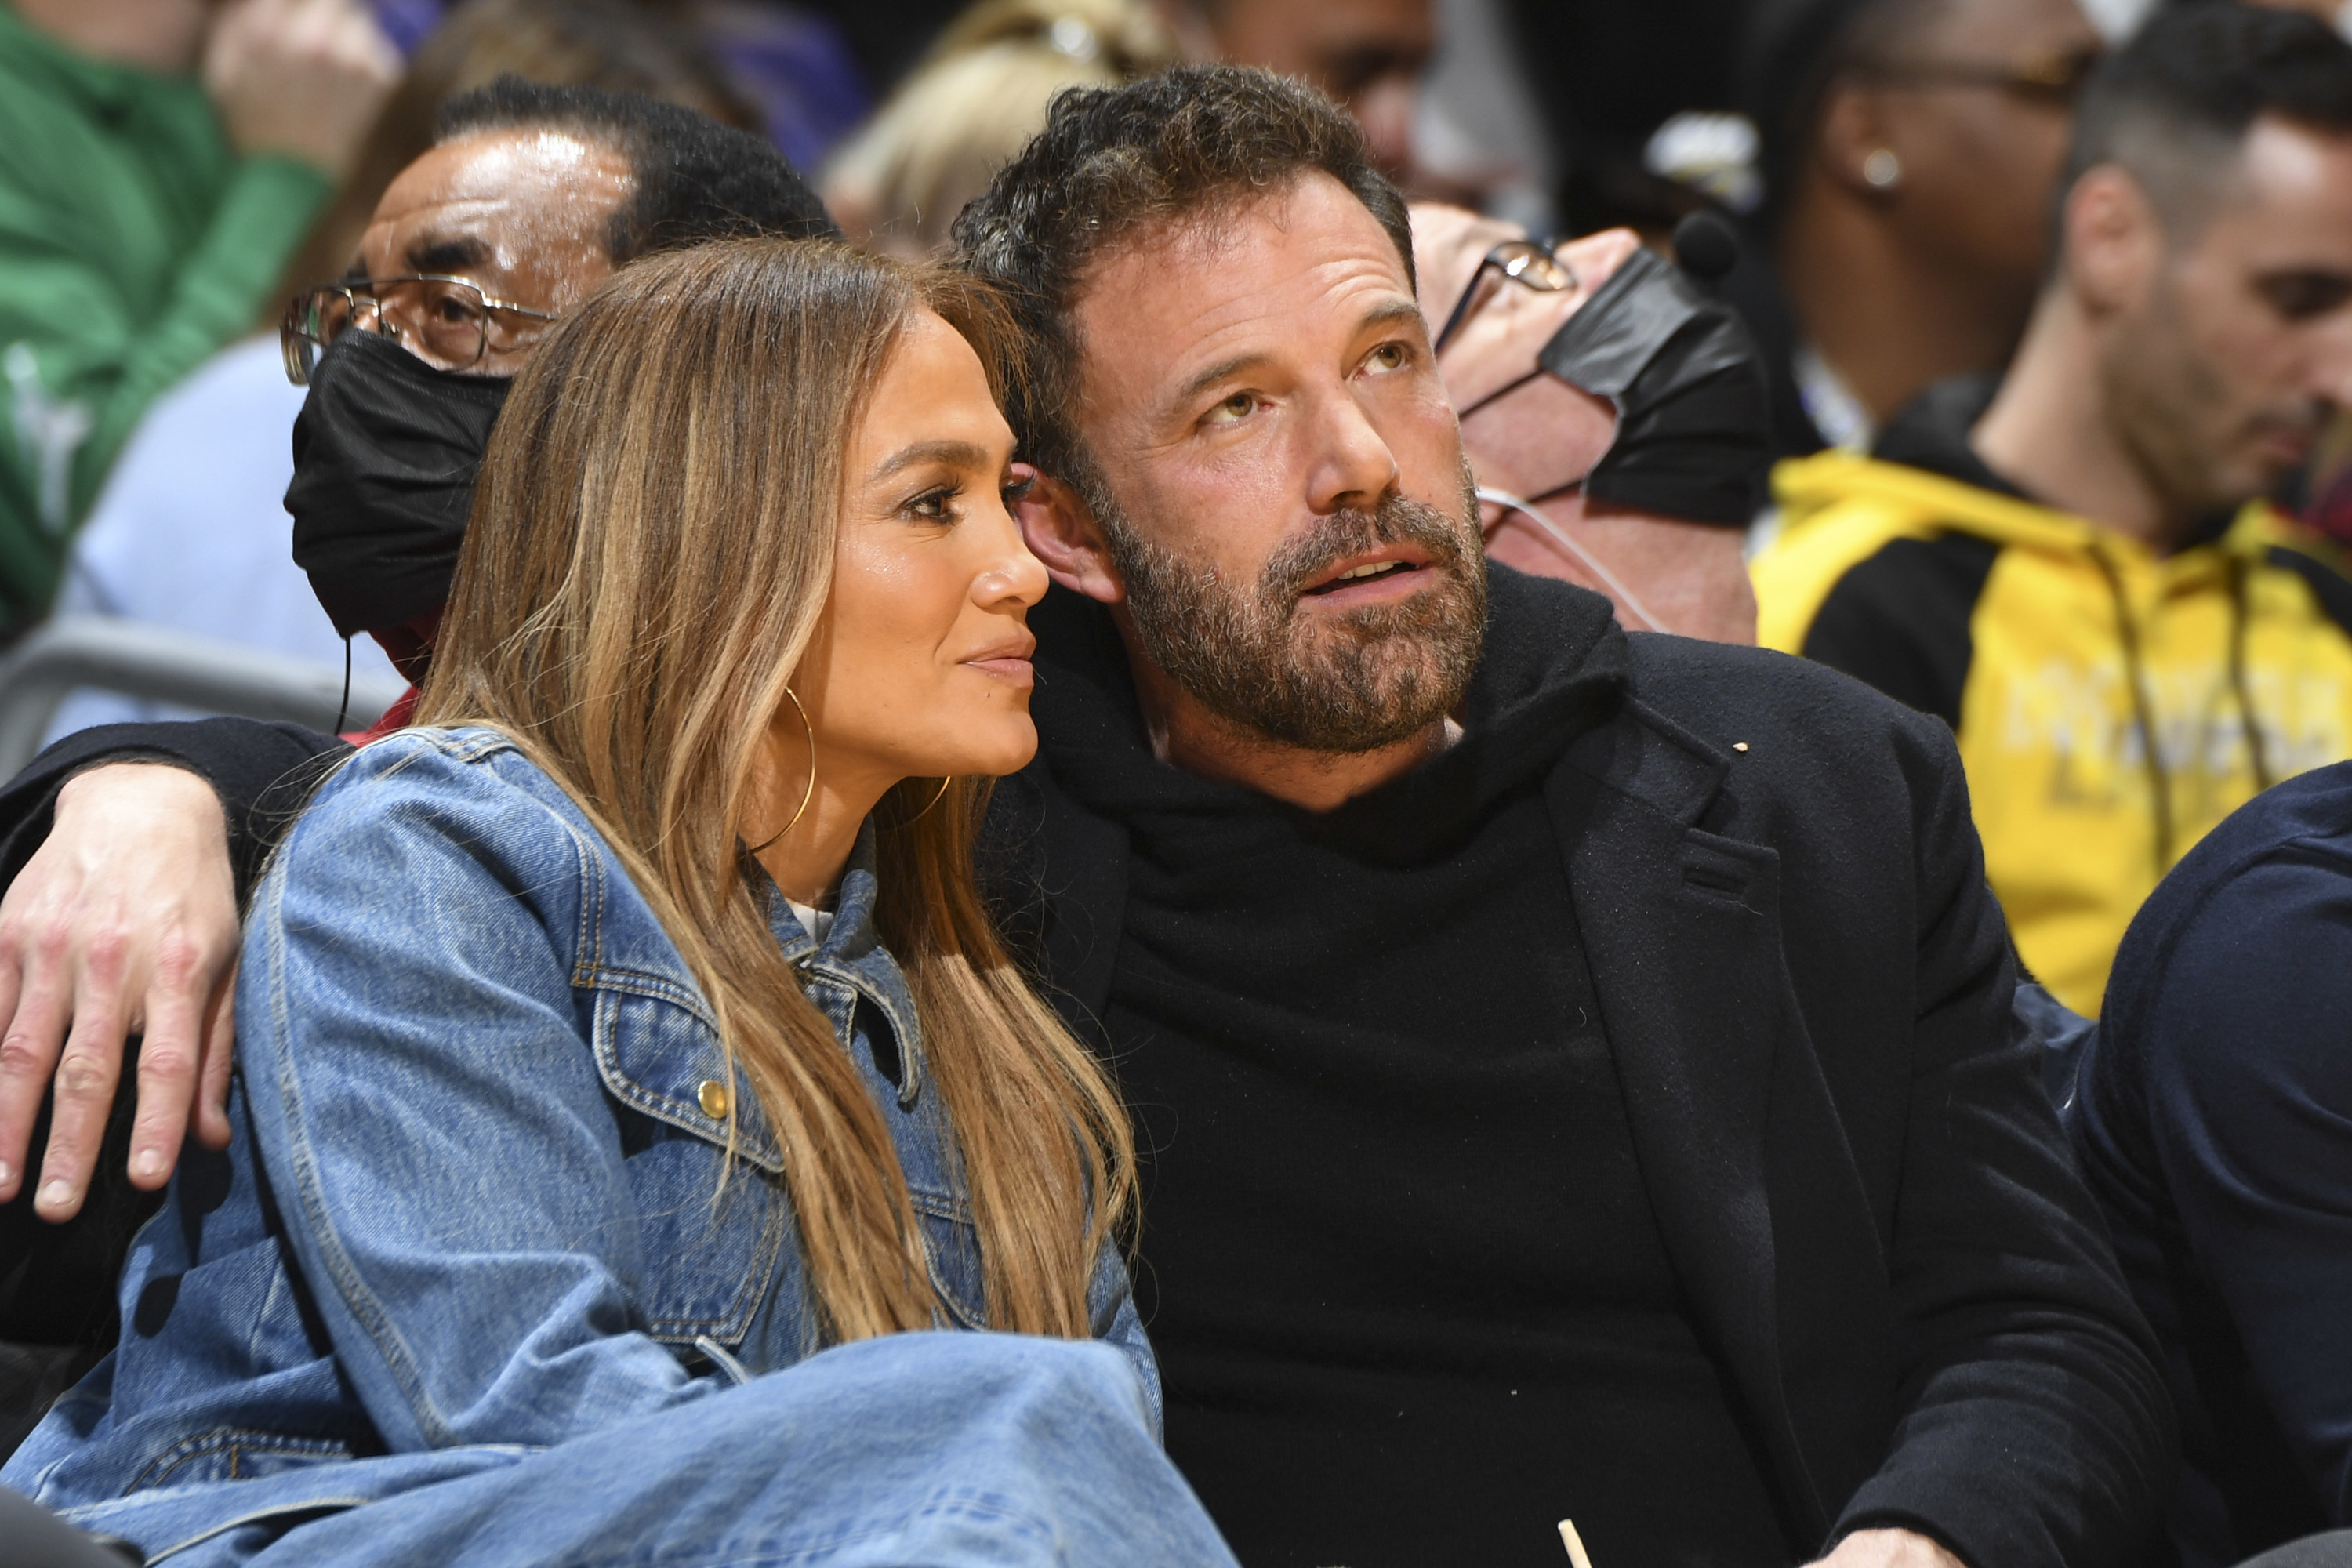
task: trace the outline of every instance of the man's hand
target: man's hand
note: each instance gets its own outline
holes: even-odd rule
[[[198,1137],[215,1149],[228,1142],[226,1100],[233,1049],[232,984],[240,937],[224,812],[209,784],[197,774],[169,765],[115,763],[76,776],[59,790],[51,834],[0,899],[0,1204],[16,1198],[28,1163],[28,1140],[54,1068],[56,1103],[34,1208],[44,1220],[62,1222],[80,1210],[98,1156],[130,1034],[143,1033],[129,1171],[133,1185],[152,1191],[169,1180],[193,1114]]]
[[[1866,1529],[1845,1536],[1829,1555],[1818,1561],[1812,1568],[1967,1568],[1960,1559],[1928,1538],[1904,1529]]]
[[[203,78],[233,146],[245,156],[269,153],[301,160],[339,180],[348,174],[380,110],[403,73],[402,58],[367,9],[351,0],[228,0],[217,16],[206,43]]]

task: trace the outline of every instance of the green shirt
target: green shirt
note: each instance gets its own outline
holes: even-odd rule
[[[290,158],[236,156],[200,84],[87,58],[35,32],[0,4],[0,643],[44,614],[57,584],[69,540],[147,405],[221,346],[250,329],[274,280],[332,189],[325,174]]]

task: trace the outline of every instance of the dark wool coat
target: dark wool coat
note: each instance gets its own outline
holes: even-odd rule
[[[1861,1525],[1906,1525],[1937,1538],[1977,1568],[2084,1568],[2137,1562],[2154,1528],[2173,1452],[2172,1417],[2147,1327],[2133,1304],[2039,1079],[2038,1047],[2011,1018],[2016,975],[2000,910],[1988,889],[1953,738],[1946,728],[1828,668],[1769,652],[1618,630],[1598,595],[1496,568],[1486,653],[1586,682],[1606,715],[1569,747],[1545,789],[1656,1221],[1703,1342],[1727,1369],[1793,1542],[1820,1543]],[[1108,616],[1058,590],[1036,612],[1040,757],[996,793],[985,872],[1016,940],[1039,956],[1049,992],[1080,1037],[1114,1048],[1101,1035],[1125,899],[1127,829],[1081,806],[1055,777],[1055,751],[1119,739],[1071,732],[1072,714],[1118,706],[1067,701],[1071,683],[1128,681]]]

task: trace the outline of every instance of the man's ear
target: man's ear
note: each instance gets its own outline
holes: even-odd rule
[[[1903,190],[1899,119],[1887,113],[1884,94],[1873,87],[1852,81],[1839,81],[1828,88],[1818,120],[1812,158],[1833,184],[1853,197],[1874,205],[1888,205]],[[1883,155],[1879,164],[1873,165],[1874,155]],[[1871,178],[1874,167],[1880,178]]]
[[[1037,474],[1025,495],[1013,503],[1013,514],[1031,552],[1044,563],[1055,583],[1107,605],[1118,605],[1125,599],[1124,583],[1106,546],[1100,524],[1070,486],[1042,472]]]
[[[2065,197],[2061,219],[2065,278],[2087,313],[2095,319],[2132,312],[2147,298],[2165,262],[2166,240],[2162,221],[2141,184],[2120,165],[2104,164],[2086,170]]]

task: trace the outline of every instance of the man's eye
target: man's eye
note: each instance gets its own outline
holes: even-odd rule
[[[1207,423],[1231,423],[1244,418],[1257,406],[1257,397],[1254,393],[1243,392],[1232,395],[1211,409],[1206,417]]]
[[[1401,343],[1388,343],[1376,348],[1367,358],[1367,367],[1385,372],[1391,372],[1403,368],[1409,362],[1410,354],[1406,346]]]
[[[2314,271],[2279,274],[2262,279],[2257,287],[2276,312],[2289,321],[2302,321],[2330,313],[2352,298],[2352,277],[2335,273]]]

